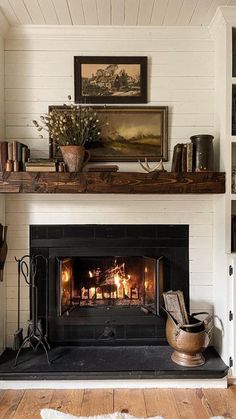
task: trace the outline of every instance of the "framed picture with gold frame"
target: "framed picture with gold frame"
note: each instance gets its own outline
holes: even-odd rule
[[[89,143],[89,148],[91,152],[91,161],[98,162],[131,162],[146,158],[152,161],[168,161],[168,107],[150,106],[93,106],[97,111],[99,120],[103,122],[99,141]],[[50,140],[50,157],[53,158],[60,156],[55,144]],[[63,111],[63,106],[57,107]]]

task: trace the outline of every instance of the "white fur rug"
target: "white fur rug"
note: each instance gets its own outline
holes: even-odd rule
[[[138,418],[133,416],[126,413],[120,413],[120,412],[109,414],[93,416],[75,416],[68,414],[63,413],[52,409],[42,409],[41,411],[41,415],[42,419],[144,419],[142,418]],[[156,416],[151,418],[151,417],[148,419],[165,419],[161,416]]]
[[[91,416],[75,416],[57,411],[52,409],[42,409],[41,411],[41,415],[42,419],[144,419],[142,418],[138,418],[133,416],[126,413],[121,413],[119,412],[110,414]],[[147,419],[165,419],[161,416],[156,416],[154,417],[150,417]],[[215,416],[210,419],[226,419],[225,417],[221,416]]]

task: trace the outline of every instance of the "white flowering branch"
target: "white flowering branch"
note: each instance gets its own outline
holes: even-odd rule
[[[40,122],[33,120],[32,122],[39,132],[43,130],[47,131],[54,142],[58,145],[79,145],[84,146],[85,143],[100,140],[101,130],[104,125],[108,125],[108,123],[103,123],[99,119],[97,111],[91,107],[71,104],[72,105],[64,105],[63,108],[53,108],[46,114],[40,115]]]

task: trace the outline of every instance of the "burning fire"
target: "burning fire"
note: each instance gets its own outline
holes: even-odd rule
[[[82,270],[79,278],[75,273],[73,264],[68,261],[62,267],[61,285],[62,297],[61,295],[62,304],[66,306],[70,304],[78,304],[82,306],[110,304],[119,305],[138,305],[144,297],[143,296],[144,289],[148,289],[148,277],[143,278],[141,270],[139,278],[137,266],[134,268],[134,272],[129,272],[132,268],[120,258],[114,259],[110,263],[101,267],[94,265],[87,269],[85,273]],[[143,273],[147,274],[149,270],[147,266],[143,266]]]
[[[125,263],[119,265],[115,259],[114,266],[103,271],[99,268],[93,269],[93,271],[89,270],[88,272],[88,276],[90,279],[94,279],[95,283],[98,284],[98,287],[89,287],[89,298],[94,298],[99,299],[104,298],[121,299],[126,298],[128,299],[135,295],[138,295],[138,292],[134,292],[135,288],[132,287],[130,274],[126,274]]]

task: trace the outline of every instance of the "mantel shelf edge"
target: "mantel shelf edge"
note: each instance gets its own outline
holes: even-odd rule
[[[221,194],[225,193],[225,173],[221,172],[204,172],[184,173],[162,172],[147,173],[131,172],[97,172],[67,173],[29,172],[0,172],[0,193],[72,193],[83,194],[87,193],[92,194],[187,194]]]

